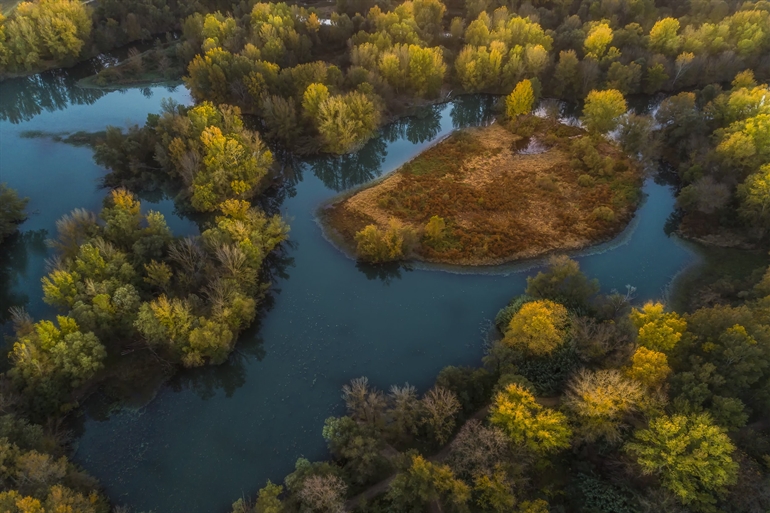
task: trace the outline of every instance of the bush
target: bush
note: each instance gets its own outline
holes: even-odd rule
[[[512,299],[507,306],[501,309],[497,314],[494,322],[496,327],[502,335],[507,329],[513,316],[518,312],[525,303],[533,300],[533,298],[525,294],[523,294]]]
[[[583,174],[578,177],[578,178],[577,182],[579,186],[584,187],[591,187],[595,184],[594,178],[587,174]]]
[[[595,219],[606,222],[613,222],[615,219],[615,214],[613,210],[609,207],[605,206],[601,206],[596,208],[595,208],[592,214]]]
[[[375,225],[368,225],[362,230],[356,233],[355,238],[357,245],[357,255],[362,260],[373,263],[380,263],[404,259],[410,254],[414,247],[416,239],[415,230],[395,219],[391,219],[387,228],[382,229]]]

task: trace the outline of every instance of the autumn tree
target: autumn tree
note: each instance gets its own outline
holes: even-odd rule
[[[523,80],[517,84],[511,94],[506,97],[506,113],[509,118],[513,119],[518,116],[531,113],[534,104],[535,98],[531,80]]]
[[[557,452],[570,446],[572,431],[564,414],[546,408],[537,403],[531,393],[519,385],[511,384],[497,394],[490,411],[490,422],[504,431],[515,444],[524,446],[535,454],[542,455]]]
[[[674,18],[669,17],[657,21],[650,31],[649,40],[649,45],[651,49],[659,53],[669,56],[673,56],[677,55],[682,43],[682,37],[678,35],[680,24],[678,20]]]
[[[624,377],[618,370],[606,370],[590,371],[582,369],[570,381],[563,405],[578,419],[577,436],[588,441],[594,441],[603,438],[611,442],[616,442],[621,439],[621,430],[623,426],[624,416],[632,412],[642,398],[643,392],[639,383]]]
[[[587,55],[597,60],[604,58],[613,40],[613,31],[607,23],[598,23],[590,29],[584,42],[584,46]]]
[[[26,394],[39,412],[44,414],[67,402],[69,391],[86,382],[102,369],[107,355],[104,347],[93,333],[81,331],[76,321],[70,317],[58,316],[56,324],[50,321],[41,321],[28,327],[22,327],[18,333],[9,357],[13,365],[8,374]]]
[[[631,358],[631,365],[627,368],[625,372],[628,377],[641,383],[649,387],[655,387],[659,386],[665,381],[672,371],[668,364],[668,360],[666,354],[640,346],[634,353]]]
[[[461,407],[460,403],[454,393],[442,387],[436,386],[427,392],[421,401],[422,419],[422,423],[426,425],[436,443],[442,445],[446,443],[454,429],[456,420],[456,416],[460,411]]]
[[[375,225],[368,225],[354,236],[357,246],[357,255],[363,260],[375,263],[379,263],[407,258],[416,243],[416,232],[409,226],[405,225],[393,217],[385,230]]]
[[[625,450],[635,457],[644,474],[654,474],[659,476],[664,487],[673,493],[684,505],[709,506],[715,504],[717,496],[736,480],[738,466],[732,457],[735,447],[723,430],[714,424],[708,415],[674,415],[659,417],[651,420],[648,428],[637,431],[634,436],[635,440],[626,444]]]
[[[770,164],[766,164],[757,171],[748,177],[745,182],[738,187],[738,195],[741,201],[741,205],[739,211],[742,217],[753,225],[762,229],[763,233],[770,224]]]
[[[549,354],[564,343],[565,331],[567,320],[567,310],[561,305],[549,300],[538,300],[526,303],[513,316],[505,333],[503,343],[531,354],[540,356]]]
[[[664,304],[648,302],[639,310],[635,308],[631,312],[630,317],[634,325],[638,330],[638,343],[648,349],[656,351],[671,351],[678,343],[687,328],[687,322],[674,312],[664,312]]]
[[[583,115],[582,120],[589,131],[603,134],[612,131],[617,125],[619,121],[619,117],[627,111],[627,105],[622,93],[613,89],[602,91],[592,91],[588,94],[583,111]]]

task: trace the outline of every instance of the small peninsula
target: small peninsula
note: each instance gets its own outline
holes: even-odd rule
[[[632,218],[641,196],[642,173],[636,164],[615,145],[580,128],[532,115],[513,122],[497,122],[487,126],[456,131],[386,177],[364,188],[337,198],[320,210],[320,218],[329,238],[362,259],[377,262],[407,258],[436,263],[471,266],[494,265],[560,251],[578,250],[612,238],[624,229]]]

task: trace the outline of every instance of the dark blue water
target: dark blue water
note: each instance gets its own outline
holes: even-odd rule
[[[260,322],[241,339],[238,352],[224,366],[180,374],[146,407],[87,418],[75,459],[102,481],[113,501],[142,510],[188,513],[226,511],[230,503],[243,495],[251,496],[269,479],[280,482],[299,456],[315,459],[326,456],[321,430],[325,418],[341,411],[340,387],[352,378],[365,375],[378,387],[407,381],[425,390],[443,366],[478,364],[482,355],[484,334],[495,314],[512,296],[521,293],[534,264],[484,270],[473,274],[421,269],[375,269],[359,266],[325,240],[314,216],[319,205],[341,191],[389,172],[453,129],[487,121],[490,105],[484,98],[469,98],[421,111],[421,115],[390,127],[358,153],[342,159],[318,159],[287,166],[287,186],[280,210],[291,225],[291,245],[286,248],[284,266],[276,266],[272,298]],[[23,227],[25,231],[53,228],[56,219],[74,207],[98,208],[103,194],[96,186],[104,172],[91,162],[90,151],[40,139],[19,139],[21,130],[95,130],[127,120],[140,121],[150,112],[157,112],[163,91],[147,98],[137,92],[105,94],[92,105],[73,105],[17,125],[0,122],[2,179],[32,198],[30,209],[40,211]],[[631,227],[618,239],[578,258],[585,272],[600,279],[605,290],[635,286],[637,300],[660,297],[674,275],[695,258],[692,253],[662,231],[674,202],[670,189],[649,181],[644,185],[647,197]],[[28,308],[46,314],[39,301],[43,257],[32,253],[10,287],[29,296]],[[191,224],[173,216],[170,201],[152,207],[166,212],[175,231],[193,230]],[[183,89],[173,95],[186,100]]]

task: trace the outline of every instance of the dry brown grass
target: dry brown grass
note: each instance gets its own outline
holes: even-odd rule
[[[578,177],[586,171],[573,169],[568,152],[570,137],[583,136],[579,131],[541,122],[534,136],[541,140],[558,129],[569,137],[550,137],[551,147],[543,153],[526,155],[513,151],[514,144],[522,138],[499,124],[459,132],[426,151],[384,180],[351,196],[338,201],[325,210],[324,221],[350,245],[356,233],[369,223],[384,227],[393,216],[421,232],[431,216],[438,215],[446,220],[446,243],[439,248],[424,243],[417,251],[419,258],[427,261],[465,265],[486,265],[539,256],[550,252],[579,249],[610,238],[618,233],[630,220],[636,207],[636,198],[630,200],[621,192],[641,186],[641,176],[634,166],[610,143],[600,143],[597,148],[601,154],[626,163],[624,171],[620,171],[610,178],[600,178],[591,188],[577,185]],[[615,217],[613,221],[597,220],[593,211],[600,206],[612,207]]]

